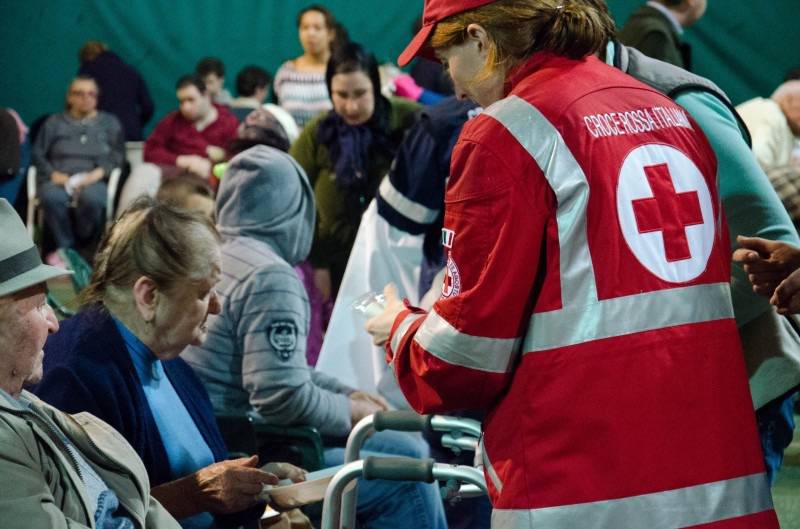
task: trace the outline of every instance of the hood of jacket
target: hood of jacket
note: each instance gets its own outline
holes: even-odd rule
[[[238,154],[230,162],[221,181],[216,201],[218,229],[224,238],[246,236],[267,243],[276,253],[290,264],[294,265],[306,259],[312,244],[315,222],[315,208],[312,188],[303,169],[289,154],[269,146],[257,145]]]

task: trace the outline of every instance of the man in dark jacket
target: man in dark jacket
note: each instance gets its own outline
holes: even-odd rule
[[[101,42],[89,41],[81,49],[79,53],[80,66],[79,74],[94,78],[100,89],[99,94],[98,109],[114,114],[121,123],[126,141],[140,141],[144,139],[143,127],[153,117],[154,105],[145,82],[137,70],[124,62]]]
[[[691,49],[688,43],[682,41],[683,31],[698,21],[706,10],[707,0],[651,0],[634,12],[620,31],[619,38],[623,44],[636,48],[648,56],[691,70]]]

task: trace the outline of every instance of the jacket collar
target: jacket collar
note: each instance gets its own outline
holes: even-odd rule
[[[0,388],[0,409],[7,411],[18,413],[23,413],[29,411],[28,409],[19,399],[15,398],[5,391]],[[29,395],[30,395],[27,391],[23,391]]]
[[[684,30],[673,13],[665,6],[658,2],[654,1],[648,1],[646,5],[661,13],[670,23],[675,31],[677,35],[683,35]]]

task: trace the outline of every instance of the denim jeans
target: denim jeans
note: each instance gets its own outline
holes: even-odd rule
[[[38,193],[44,213],[46,227],[53,235],[58,248],[74,248],[78,242],[83,243],[95,241],[101,237],[105,222],[105,212],[107,196],[107,183],[102,180],[81,189],[75,204],[74,220],[70,214],[70,205],[71,199],[63,186],[59,186],[48,182],[40,183]]]
[[[359,480],[357,500],[357,524],[359,528],[374,529],[447,529],[442,502],[437,483],[430,484],[418,482],[398,482],[378,480]],[[400,432],[385,431],[376,433],[366,441],[361,452],[362,459],[368,455],[401,456],[420,458],[428,457],[428,446],[420,437]],[[344,449],[340,448],[325,449],[325,466],[341,465],[344,460]]]
[[[784,450],[792,441],[794,428],[793,405],[797,392],[792,392],[767,403],[756,411],[756,416],[767,473],[770,485],[774,483],[782,463]]]

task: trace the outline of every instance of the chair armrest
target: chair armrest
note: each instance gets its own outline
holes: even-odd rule
[[[322,438],[317,429],[309,426],[278,426],[268,424],[259,418],[255,419],[245,414],[239,415],[216,415],[216,420],[229,452],[233,453],[258,454],[262,465],[274,461],[292,463],[309,471],[320,470],[324,465]]]
[[[260,455],[274,461],[285,460],[309,471],[320,470],[324,465],[324,459],[322,437],[316,428],[309,426],[278,426],[255,422],[253,424]],[[270,462],[264,459],[264,463]]]
[[[30,165],[27,172],[27,195],[28,199],[26,225],[32,240],[34,238],[35,224],[35,213],[37,205],[37,200],[36,196],[37,190],[37,170],[34,165]]]
[[[122,172],[120,167],[112,169],[108,180],[107,191],[106,214],[106,220],[108,226],[113,222],[114,216],[114,206],[118,188]]]

